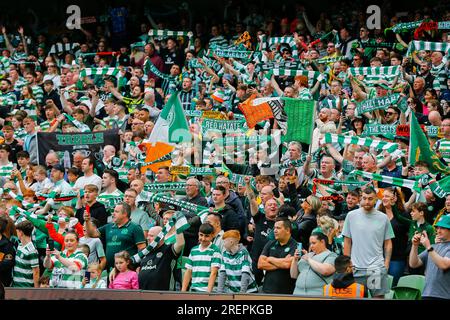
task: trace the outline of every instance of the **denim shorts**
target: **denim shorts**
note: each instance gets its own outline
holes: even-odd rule
[[[388,285],[388,273],[385,267],[377,269],[366,269],[364,270],[358,269],[354,271],[354,278],[357,283],[364,285],[366,291],[370,291],[372,297],[380,296],[384,295],[390,291]]]

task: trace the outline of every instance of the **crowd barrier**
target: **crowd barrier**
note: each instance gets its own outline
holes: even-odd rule
[[[33,289],[9,288],[5,288],[5,296],[6,300],[228,300],[232,301],[247,300],[327,300],[330,298],[319,297],[284,295],[252,294],[216,294],[179,292],[135,290],[119,290],[85,289],[81,290],[67,289],[58,289],[54,288],[50,289],[39,288]]]

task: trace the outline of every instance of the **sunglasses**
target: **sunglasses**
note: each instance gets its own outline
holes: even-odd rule
[[[386,115],[391,115],[396,114],[398,113],[392,112],[386,112]]]

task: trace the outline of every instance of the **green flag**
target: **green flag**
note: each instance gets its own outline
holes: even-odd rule
[[[432,149],[429,143],[427,138],[421,128],[414,113],[411,113],[410,128],[410,135],[409,158],[409,164],[414,165],[418,160],[423,161],[429,164],[430,168],[430,172],[435,173],[441,172],[445,174],[450,174],[450,168],[442,163],[436,153]]]
[[[312,132],[314,124],[314,108],[315,100],[303,100],[288,98],[282,98],[284,101],[284,109],[287,115],[287,133],[284,139],[285,142],[294,141],[298,141],[310,144],[312,139]]]
[[[186,118],[177,92],[175,92],[170,97],[167,103],[164,107],[156,122],[148,141],[149,142],[154,143],[159,142],[170,143],[191,142],[191,136]]]

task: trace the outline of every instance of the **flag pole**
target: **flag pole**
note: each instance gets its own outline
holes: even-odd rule
[[[311,129],[311,140],[309,146],[308,155],[311,155],[312,147],[312,140],[314,128],[314,126],[316,118],[316,113],[318,102],[314,100],[314,106],[312,116],[313,119]]]

